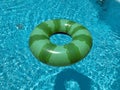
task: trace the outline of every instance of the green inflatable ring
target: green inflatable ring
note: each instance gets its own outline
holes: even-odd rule
[[[92,46],[92,38],[90,32],[83,26],[75,22],[69,20],[61,19],[56,19],[54,20],[50,20],[43,22],[37,26],[36,27],[32,32],[30,36],[29,42],[29,46],[31,51],[36,58],[46,64],[54,66],[65,66],[73,64],[79,61],[85,57],[88,53],[90,50]],[[56,33],[65,33],[71,36],[72,37],[72,41],[68,44],[62,46],[56,45],[52,43],[51,43],[49,39],[51,35],[55,34]]]

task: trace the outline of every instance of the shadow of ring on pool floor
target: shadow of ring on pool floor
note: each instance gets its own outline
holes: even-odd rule
[[[66,90],[65,83],[66,82],[72,80],[76,81],[78,83],[80,90],[91,90],[91,86],[93,82],[91,79],[84,75],[80,73],[79,73],[76,71],[72,69],[66,69],[64,70],[57,75],[55,82],[54,90]]]

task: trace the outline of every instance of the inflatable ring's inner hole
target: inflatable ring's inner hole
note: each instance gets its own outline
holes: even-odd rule
[[[63,32],[59,32],[52,34],[50,37],[50,42],[56,45],[62,45],[60,46],[70,43],[72,41],[72,37],[68,34]]]

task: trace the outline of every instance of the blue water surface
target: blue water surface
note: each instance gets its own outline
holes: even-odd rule
[[[119,0],[0,0],[0,90],[120,90],[120,32],[120,19],[119,21],[120,13],[120,4]],[[46,65],[37,60],[32,54],[29,48],[28,42],[31,31],[33,30],[35,26],[46,20],[55,19],[61,19],[59,18],[72,20],[81,24],[88,28],[91,33],[93,37],[93,46],[89,54],[81,61],[77,63],[70,66],[64,67],[54,67]],[[63,41],[63,35],[54,36],[52,40],[54,43],[62,45],[71,39],[65,36]]]

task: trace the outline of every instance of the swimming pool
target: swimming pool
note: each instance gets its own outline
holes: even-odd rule
[[[120,84],[120,39],[119,23],[120,23],[119,19],[120,15],[120,5],[119,0],[102,0],[105,2],[101,2],[98,0],[59,0],[20,0],[0,0],[0,58],[0,90],[61,90],[66,88],[66,90],[80,90],[119,90]],[[87,27],[90,31],[93,37],[93,45],[92,49],[86,58],[79,62],[71,66],[63,67],[56,67],[48,66],[42,63],[35,58],[30,51],[28,45],[29,36],[34,27],[43,21],[50,19],[55,19],[60,18],[72,20],[76,22],[80,23]],[[56,43],[64,43],[62,36],[57,36],[52,40]],[[57,38],[61,39],[59,42]],[[67,41],[69,38],[64,39]]]

